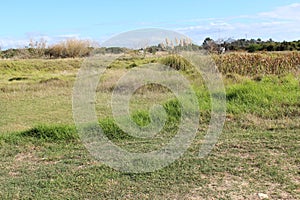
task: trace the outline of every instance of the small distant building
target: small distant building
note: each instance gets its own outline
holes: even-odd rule
[[[225,47],[220,47],[218,53],[220,54],[224,54],[226,50]]]
[[[139,49],[138,53],[140,54],[144,54],[145,50],[144,52],[144,49]]]

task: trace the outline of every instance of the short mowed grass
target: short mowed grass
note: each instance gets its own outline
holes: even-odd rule
[[[94,159],[81,142],[72,118],[72,92],[74,81],[82,59],[61,59],[59,60],[33,60],[1,61],[0,100],[1,117],[0,122],[0,199],[7,199],[258,199],[258,193],[267,194],[270,199],[300,199],[300,161],[299,157],[300,151],[300,79],[294,74],[271,75],[256,77],[227,74],[223,76],[226,90],[227,112],[223,131],[211,153],[206,158],[199,158],[198,153],[209,124],[211,96],[203,85],[197,85],[197,76],[191,75],[194,79],[194,88],[199,101],[199,128],[193,143],[184,155],[169,166],[151,173],[140,174],[119,172]],[[154,102],[159,103],[167,110],[168,120],[163,130],[153,139],[137,139],[122,131],[115,123],[111,113],[110,96],[116,80],[133,67],[127,60],[124,65],[113,66],[106,72],[103,83],[97,89],[97,98],[96,107],[99,124],[108,138],[123,148],[132,151],[146,152],[157,149],[167,142],[177,131],[176,125],[180,116],[179,105],[172,94],[165,95],[165,90],[149,87],[142,88],[134,94],[130,107],[133,121],[142,126],[150,123],[148,110]],[[137,59],[136,63],[143,62]]]

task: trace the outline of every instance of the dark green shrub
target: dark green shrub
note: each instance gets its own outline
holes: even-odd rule
[[[247,46],[247,51],[250,53],[252,53],[260,50],[260,45],[256,44],[251,44],[248,48]]]

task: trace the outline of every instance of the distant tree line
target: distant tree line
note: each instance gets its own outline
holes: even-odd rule
[[[223,53],[226,51],[245,51],[249,52],[266,51],[300,51],[300,40],[289,42],[285,41],[281,42],[276,42],[271,39],[263,42],[260,38],[256,39],[239,39],[235,40],[231,39],[225,40],[214,40],[208,37],[203,41],[202,45],[197,45],[187,38],[176,39],[173,41],[167,38],[161,44],[146,47],[139,50],[134,50],[118,47],[100,47],[87,40],[80,40],[72,39],[60,42],[51,46],[47,46],[45,40],[35,41],[31,40],[27,47],[15,49],[0,50],[0,58],[65,58],[84,57],[89,56],[92,52],[97,53],[108,53],[117,54],[132,51],[137,53],[141,50],[144,54],[149,53],[154,54],[159,51],[174,51],[174,52],[182,50],[195,50],[204,49],[212,53]]]
[[[281,42],[276,42],[271,39],[270,39],[266,41],[262,41],[260,38],[256,39],[239,39],[237,40],[229,39],[226,41],[218,40],[220,41],[214,41],[214,40],[210,38],[206,38],[201,46],[205,49],[211,51],[217,51],[221,48],[219,47],[223,47],[228,51],[245,51],[249,52],[264,51],[300,51],[300,40],[296,41],[289,42],[285,41]]]
[[[23,48],[13,49],[9,49],[0,51],[0,58],[17,58],[21,59],[32,58],[67,58],[84,57],[89,56],[92,52],[101,53],[107,53],[118,54],[126,51],[128,49],[117,47],[99,47],[91,42],[87,40],[70,39],[47,47],[45,40],[35,41],[30,41],[28,45]]]
[[[192,50],[204,49],[212,53],[223,53],[227,51],[245,51],[249,52],[266,51],[300,51],[300,40],[296,41],[289,42],[285,41],[281,42],[276,42],[271,39],[263,42],[260,38],[256,39],[241,39],[235,40],[231,39],[225,40],[218,40],[216,41],[208,37],[203,41],[202,45],[195,45],[189,40],[182,39],[183,42],[177,43],[166,39],[166,41],[156,46],[147,47],[145,50],[150,53],[154,53],[158,51],[171,50],[175,51],[187,49]]]

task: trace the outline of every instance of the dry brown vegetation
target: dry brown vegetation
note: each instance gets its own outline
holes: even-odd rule
[[[60,58],[73,57],[71,58],[77,57],[88,56],[91,51],[91,42],[87,40],[81,40],[71,39],[59,43],[52,46],[48,49],[48,54],[49,52],[50,57],[55,58]]]
[[[300,52],[275,52],[271,53],[231,53],[220,55],[213,55],[213,58],[220,71],[224,74],[233,73],[249,76],[254,76],[259,74],[264,75],[273,74],[277,75],[282,74],[299,72],[300,68]]]

